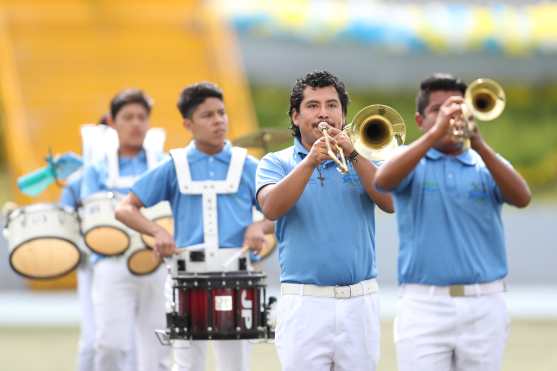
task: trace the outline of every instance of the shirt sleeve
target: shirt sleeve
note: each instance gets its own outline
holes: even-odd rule
[[[256,196],[259,191],[264,187],[268,185],[277,183],[287,175],[284,168],[281,164],[279,157],[274,153],[270,153],[263,157],[259,164],[257,168],[256,175]]]
[[[259,209],[258,203],[256,201],[256,173],[258,164],[258,160],[251,156],[247,156],[246,159],[244,168],[245,174],[247,177],[251,194],[252,201],[252,205]]]
[[[145,207],[151,207],[162,201],[170,201],[171,195],[170,191],[172,184],[176,182],[176,176],[173,160],[169,157],[164,160],[164,161],[154,168],[150,170],[140,177],[131,188],[130,192],[137,196]]]
[[[72,207],[70,208],[76,209],[80,198],[81,186],[81,182],[82,178],[80,177],[71,181],[67,185],[63,190],[59,201],[60,205],[67,207]]]
[[[82,182],[80,195],[82,199],[87,197],[102,190],[101,187],[101,176],[98,167],[94,165],[89,165],[85,168]]]

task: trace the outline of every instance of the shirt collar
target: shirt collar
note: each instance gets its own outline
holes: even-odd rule
[[[229,163],[231,158],[232,152],[232,146],[229,141],[225,141],[225,145],[221,151],[214,155],[209,155],[203,152],[198,150],[195,145],[195,141],[193,140],[186,146],[187,157],[190,162],[196,162],[202,160],[206,160],[210,158],[214,158],[224,163]]]
[[[443,153],[434,148],[430,148],[426,154],[426,158],[433,160],[437,160],[441,158],[451,157],[455,158],[460,162],[465,165],[470,166],[474,166],[477,162],[476,156],[473,156],[471,149],[467,149],[456,156],[451,156]]]
[[[134,162],[139,161],[146,161],[146,153],[144,149],[141,149],[136,155],[132,156],[118,156],[119,163],[121,164]]]

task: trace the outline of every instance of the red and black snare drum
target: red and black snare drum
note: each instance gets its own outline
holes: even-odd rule
[[[259,272],[235,271],[234,272],[186,273],[173,278],[173,311],[167,314],[167,333],[169,340],[178,339],[204,340],[211,339],[223,340],[230,339],[254,339],[267,338],[269,329],[266,322],[266,291],[265,274]]]

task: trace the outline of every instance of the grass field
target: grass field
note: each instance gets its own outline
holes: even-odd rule
[[[75,370],[78,328],[0,328],[0,371],[71,371]],[[514,320],[505,357],[504,371],[557,371],[557,321],[529,320]],[[252,350],[252,371],[279,371],[280,367],[273,344],[254,344]],[[395,356],[391,332],[392,322],[382,322],[382,330],[380,371],[387,371],[396,370]],[[211,355],[208,370],[214,370],[214,363]]]

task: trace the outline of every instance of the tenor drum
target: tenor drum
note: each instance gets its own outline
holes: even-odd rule
[[[133,274],[139,276],[151,274],[157,270],[162,263],[162,259],[150,248],[146,247],[138,234],[134,234],[131,238],[132,240],[130,248],[126,253],[126,259],[128,270]]]
[[[81,229],[85,245],[93,252],[101,255],[110,256],[122,255],[130,246],[131,239],[129,228],[115,219],[115,210],[120,197],[113,193],[109,192],[94,194],[84,199],[82,207],[78,210],[81,221]]]
[[[60,277],[73,271],[78,265],[80,261],[81,253],[78,242],[80,238],[79,225],[75,212],[70,209],[64,208],[54,204],[36,204],[12,210],[7,216],[4,232],[7,239],[10,253],[9,260],[12,269],[21,276],[33,279],[47,279]]]
[[[169,202],[163,201],[149,208],[144,208],[141,210],[144,216],[148,219],[158,224],[168,231],[172,236],[174,233],[174,226],[173,222],[172,211]],[[154,244],[154,240],[152,237],[142,234],[141,238],[146,246],[147,245],[149,248],[153,248]]]

